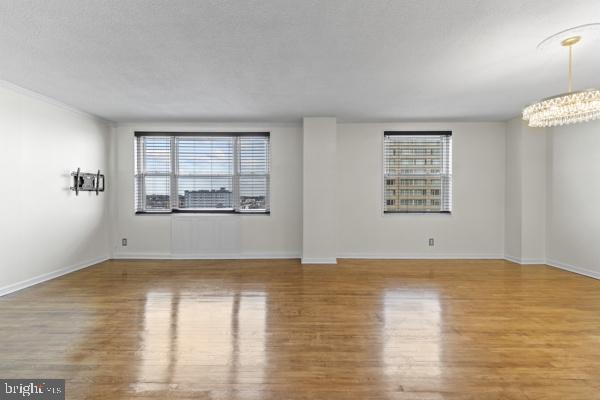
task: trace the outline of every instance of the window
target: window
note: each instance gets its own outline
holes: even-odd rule
[[[385,131],[384,136],[384,213],[450,213],[452,206],[452,133],[447,131],[441,132],[407,132]],[[433,165],[440,168],[423,168],[422,165]],[[414,168],[406,168],[410,165]]]
[[[135,208],[137,213],[204,212],[255,213],[268,213],[270,209],[270,133],[169,133],[135,132]]]

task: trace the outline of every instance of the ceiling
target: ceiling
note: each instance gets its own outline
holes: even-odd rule
[[[551,34],[578,25],[600,21],[600,1],[596,0],[267,0],[161,0],[1,0],[0,5],[0,78],[112,121],[297,121],[303,116],[334,116],[343,121],[504,120],[518,115],[522,107],[535,100],[566,91],[566,51],[560,48],[536,52],[536,44]],[[575,49],[575,90],[600,85],[600,40],[584,42]]]

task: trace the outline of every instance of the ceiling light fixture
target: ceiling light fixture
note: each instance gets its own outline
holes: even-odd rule
[[[528,121],[528,125],[532,127],[549,127],[589,121],[600,118],[600,89],[590,89],[572,92],[572,72],[573,46],[580,42],[582,38],[582,33],[599,30],[600,24],[588,24],[561,32],[546,39],[538,45],[538,49],[546,47],[560,39],[559,43],[564,47],[568,47],[569,53],[568,76],[568,92],[543,99],[526,107],[523,111],[523,119]]]

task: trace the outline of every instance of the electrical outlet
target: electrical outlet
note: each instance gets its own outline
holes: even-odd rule
[[[429,246],[434,246],[434,238],[429,238]]]
[[[127,238],[122,238],[122,246],[127,246]]]

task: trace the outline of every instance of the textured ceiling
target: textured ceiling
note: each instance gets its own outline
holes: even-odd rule
[[[335,116],[344,121],[403,120],[503,120],[517,115],[522,107],[533,100],[566,91],[566,53],[561,49],[539,52],[535,47],[543,38],[566,28],[600,20],[600,0],[386,0],[264,0],[260,1],[150,0],[0,0],[0,78],[113,121],[163,120],[210,121],[297,121],[303,116]],[[600,43],[587,41],[575,50],[575,89],[600,85]]]

